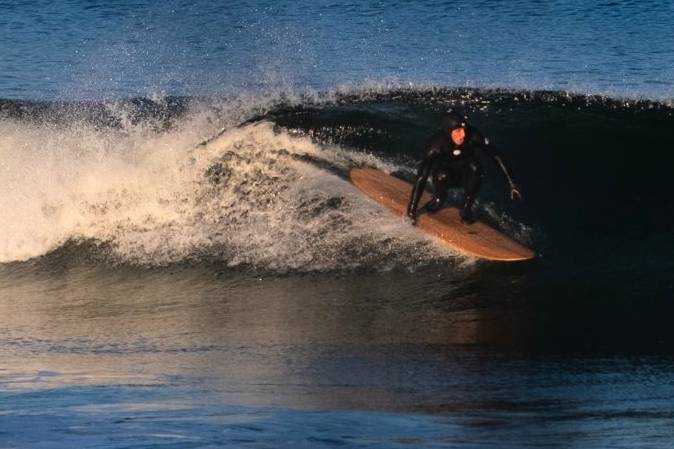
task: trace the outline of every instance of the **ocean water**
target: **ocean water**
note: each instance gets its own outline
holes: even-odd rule
[[[0,89],[3,98],[32,99],[115,99],[128,96],[215,95],[231,90],[239,94],[243,89],[277,88],[329,90],[338,86],[355,87],[393,83],[418,85],[558,90],[671,100],[674,59],[671,2],[496,1],[352,2],[327,1],[307,2],[237,2],[175,1],[122,1],[2,2],[0,55],[3,65]]]
[[[670,447],[674,442],[672,220],[669,151],[674,147],[672,105],[674,94],[674,4],[666,2],[270,2],[0,2],[0,448],[149,447],[313,448],[342,447]],[[535,249],[538,258],[524,264],[499,264],[470,259],[446,249],[362,196],[346,179],[350,168],[369,165],[411,181],[423,144],[448,108],[459,108],[495,143],[511,168],[525,200],[511,203],[504,181],[490,160],[476,208],[478,217]]]

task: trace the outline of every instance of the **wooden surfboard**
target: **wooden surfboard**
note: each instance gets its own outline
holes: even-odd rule
[[[483,259],[498,261],[518,261],[531,259],[535,257],[535,253],[530,249],[484,223],[478,221],[469,225],[461,223],[458,209],[454,207],[446,207],[433,214],[422,213],[418,216],[416,224],[418,228],[435,237],[452,249],[462,254]],[[352,183],[367,195],[399,216],[403,216],[406,212],[413,185],[378,170],[369,168],[356,168],[351,170],[350,175]],[[420,205],[430,200],[430,195],[424,192]]]

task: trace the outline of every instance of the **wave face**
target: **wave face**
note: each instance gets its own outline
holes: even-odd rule
[[[149,265],[205,260],[277,270],[334,270],[364,267],[411,267],[438,260],[455,259],[361,196],[343,177],[350,167],[366,164],[412,179],[421,144],[435,128],[443,110],[458,106],[495,142],[511,167],[526,201],[509,203],[504,183],[493,164],[486,160],[487,175],[478,204],[478,214],[522,241],[534,245],[548,265],[578,273],[666,273],[672,265],[666,248],[672,248],[668,202],[673,190],[668,181],[667,152],[674,142],[671,135],[672,111],[668,106],[647,102],[631,102],[550,92],[431,89],[363,90],[317,96],[285,95],[270,99],[249,98],[170,98],[159,101],[144,99],[111,103],[54,103],[2,102],[0,126],[0,182],[5,188],[0,200],[1,263],[21,261],[47,255],[71,243],[118,262]]]
[[[425,307],[490,310],[512,326],[520,325],[510,312],[523,315],[522,333],[531,333],[531,343],[564,348],[634,346],[671,347],[673,246],[669,152],[674,146],[672,109],[667,105],[547,92],[433,89],[364,89],[318,95],[287,93],[265,97],[139,99],[108,103],[35,103],[0,100],[0,274],[4,285],[49,285],[69,267],[83,267],[82,289],[92,288],[87,279],[104,288],[118,276],[145,279],[150,272],[161,285],[181,291],[184,282],[196,282],[195,288],[211,292],[213,269],[235,284],[224,287],[248,297],[252,287],[237,287],[237,273],[279,279],[286,274],[324,272],[326,276],[293,276],[288,283],[291,296],[343,274],[368,286],[382,271],[386,286],[375,284],[376,296],[394,308]],[[510,202],[505,184],[492,161],[484,161],[486,176],[475,208],[479,217],[535,248],[540,256],[531,264],[500,265],[470,261],[436,245],[364,197],[344,177],[351,167],[366,164],[412,180],[423,142],[434,132],[444,110],[459,107],[497,145],[521,188],[525,201]],[[203,275],[187,279],[171,276],[184,266]],[[406,312],[396,325],[404,328],[412,322]],[[461,192],[455,191],[449,202],[461,201]]]

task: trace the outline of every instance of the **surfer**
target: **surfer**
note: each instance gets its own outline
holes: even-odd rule
[[[445,203],[450,188],[460,187],[464,188],[464,201],[460,212],[461,222],[468,224],[474,222],[472,207],[481,183],[483,171],[477,155],[482,153],[491,157],[496,161],[507,180],[509,185],[511,199],[522,198],[519,190],[513,181],[504,162],[493,146],[479,131],[467,123],[467,118],[454,111],[450,110],[443,119],[442,127],[431,139],[424,149],[425,156],[419,166],[416,179],[407,210],[408,217],[412,220],[412,224],[416,223],[417,207],[425,188],[428,177],[431,176],[434,191],[432,199],[421,209],[431,213],[437,212]]]

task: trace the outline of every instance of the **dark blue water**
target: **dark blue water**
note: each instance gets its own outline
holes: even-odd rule
[[[672,332],[674,277],[669,150],[673,147],[674,4],[642,2],[515,2],[274,3],[144,2],[0,3],[0,448],[127,447],[310,447],[670,447],[673,439]],[[460,108],[500,149],[525,197],[512,203],[493,162],[484,161],[487,174],[475,209],[478,217],[535,249],[538,257],[530,263],[507,265],[476,261],[443,248],[362,196],[345,178],[352,166],[373,166],[411,181],[421,147],[449,107]]]
[[[452,2],[242,2],[171,1],[163,2],[44,2],[2,2],[0,13],[0,98],[69,99],[173,94],[210,95],[232,89],[270,87],[328,89],[343,86],[384,83],[564,90],[671,100],[674,59],[671,2],[584,2],[580,1]]]

